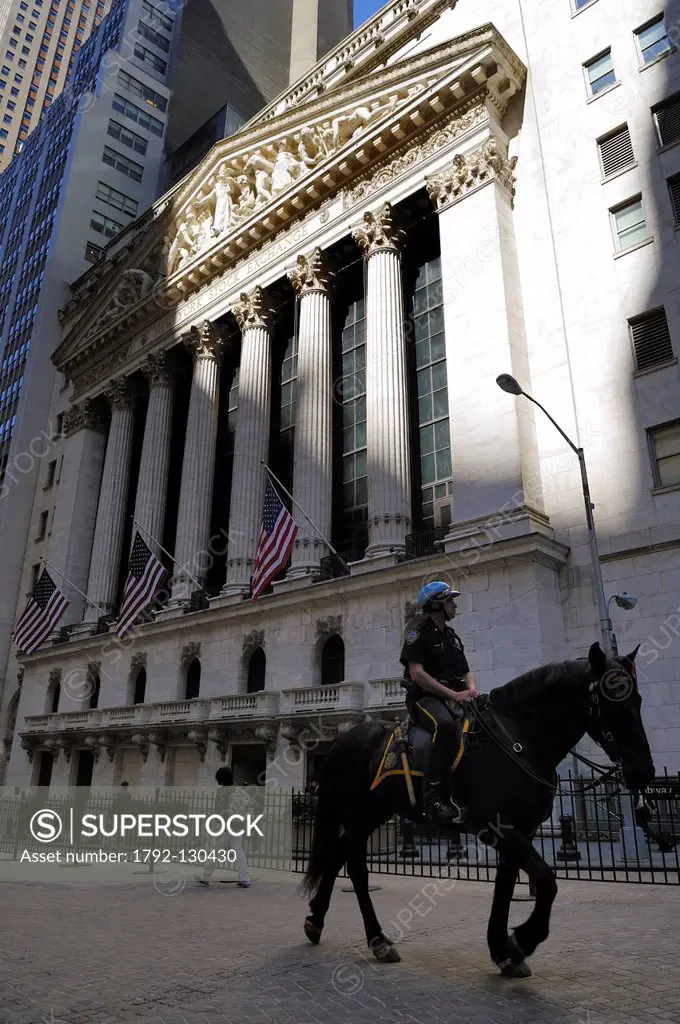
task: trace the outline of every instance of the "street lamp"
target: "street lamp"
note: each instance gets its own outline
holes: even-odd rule
[[[625,610],[632,610],[637,605],[638,601],[637,597],[624,592],[620,594],[611,595],[607,600],[607,610],[608,630],[611,637],[613,653],[618,654],[616,638],[614,634],[611,620],[610,611],[611,602],[615,601],[617,605]]]
[[[615,653],[615,645],[612,637],[611,626],[608,614],[608,606],[605,597],[593,512],[594,507],[591,500],[583,449],[576,446],[541,404],[523,390],[515,378],[508,374],[502,374],[495,379],[497,384],[505,393],[525,397],[541,409],[577,456],[579,461],[589,538],[591,558],[599,619],[604,651],[609,657]]]

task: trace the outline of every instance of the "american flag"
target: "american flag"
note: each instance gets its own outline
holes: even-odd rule
[[[254,571],[251,583],[252,600],[255,601],[282,565],[286,562],[298,531],[294,519],[284,506],[269,479],[265,488],[263,520],[258,540]]]
[[[149,605],[163,584],[167,575],[167,571],[159,560],[155,557],[137,531],[130,557],[128,574],[125,585],[116,631],[116,635],[121,638],[129,631],[140,612]]]
[[[32,654],[55,628],[70,603],[54,583],[46,569],[42,571],[26,607],[13,632],[13,638],[19,650],[28,655]]]

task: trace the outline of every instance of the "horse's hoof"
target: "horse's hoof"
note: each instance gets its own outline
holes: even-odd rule
[[[532,975],[531,969],[525,961],[524,961],[519,964],[507,964],[501,968],[501,973],[503,977],[514,978],[526,978]]]
[[[385,938],[381,937],[376,937],[369,942],[369,947],[378,961],[382,963],[391,963],[400,962],[401,958],[394,944]]]
[[[505,959],[496,961],[503,977],[522,978],[530,977],[532,972],[526,961],[526,957],[517,940],[513,932],[506,942],[505,955]]]
[[[309,941],[316,945],[319,944],[321,936],[321,929],[315,925],[310,917],[305,919],[304,926],[304,932]]]

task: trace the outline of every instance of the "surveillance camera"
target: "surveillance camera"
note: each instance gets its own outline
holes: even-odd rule
[[[615,600],[618,606],[626,610],[631,610],[635,608],[638,602],[637,597],[626,593],[619,594],[621,595],[616,595]]]

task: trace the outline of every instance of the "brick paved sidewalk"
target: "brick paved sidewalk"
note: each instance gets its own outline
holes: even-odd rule
[[[367,956],[356,898],[338,883],[320,947],[312,947],[301,933],[306,906],[295,890],[300,877],[258,871],[250,891],[217,882],[208,890],[190,885],[178,892],[171,877],[156,883],[176,895],[163,895],[149,881],[107,887],[5,883],[0,886],[0,1021],[5,1024],[290,1024],[449,1024],[454,1021],[505,1024],[673,1024],[680,1022],[680,975],[677,962],[680,933],[680,892],[677,888],[561,882],[549,940],[530,961],[535,975],[526,981],[503,980],[488,958],[484,936],[493,887],[482,883],[376,876],[371,881],[382,888],[373,895],[385,932],[399,941],[402,963],[382,966]],[[513,905],[513,923],[523,920],[531,905],[522,901]]]

